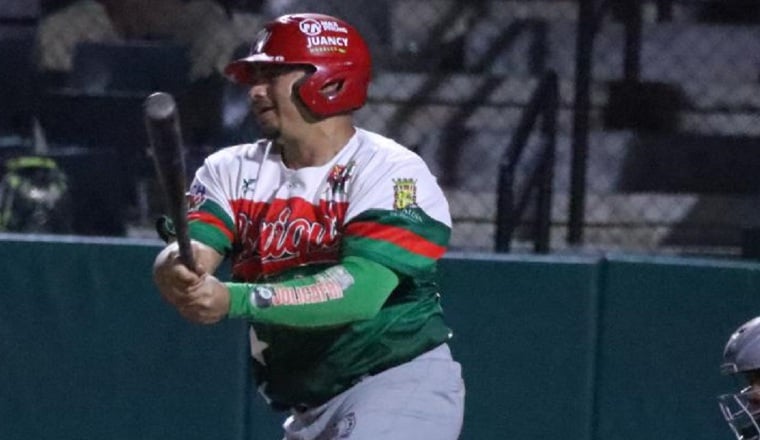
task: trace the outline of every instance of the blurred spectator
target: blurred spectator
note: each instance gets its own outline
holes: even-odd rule
[[[64,72],[71,71],[74,51],[79,42],[90,41],[117,42],[127,40],[149,40],[172,39],[188,46],[192,65],[189,77],[191,81],[207,77],[215,73],[219,73],[230,59],[235,48],[243,42],[251,39],[250,33],[258,27],[258,19],[251,14],[231,14],[219,3],[209,0],[78,0],[46,16],[41,20],[38,32],[37,45],[38,63],[41,70]]]
[[[39,67],[43,70],[56,71],[71,71],[73,54],[77,43],[81,41],[119,41],[120,37],[113,24],[104,6],[95,0],[83,0],[70,5],[51,14],[42,19],[39,26],[36,47]]]
[[[40,13],[40,5],[39,1],[33,0],[0,0],[0,21],[21,21],[25,20],[32,21],[36,19]]]
[[[350,22],[361,32],[371,49],[381,46],[386,46],[389,42],[389,5],[387,0],[376,0],[369,2],[342,1],[306,0],[265,0],[261,9],[262,14],[269,18],[272,18],[291,13],[297,13],[306,11],[317,12],[335,16]]]
[[[262,8],[266,0],[216,0],[230,13],[234,11],[243,11],[251,13],[258,14],[262,12]]]

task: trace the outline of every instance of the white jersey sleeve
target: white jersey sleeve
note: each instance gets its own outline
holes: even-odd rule
[[[450,237],[451,221],[448,205],[442,190],[422,159],[414,153],[389,139],[365,131],[361,139],[365,144],[359,149],[355,179],[349,192],[350,201],[347,213],[343,244],[343,255],[357,255],[374,260],[404,274],[415,275],[427,271],[445,252]]]
[[[224,255],[229,252],[236,235],[235,211],[234,204],[248,191],[253,189],[256,179],[251,177],[257,175],[266,143],[246,144],[226,148],[218,151],[208,157],[196,172],[188,193],[188,206],[191,236],[209,245]]]

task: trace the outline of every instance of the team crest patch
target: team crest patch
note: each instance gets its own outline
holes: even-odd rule
[[[400,210],[416,205],[416,180],[409,178],[401,178],[397,179],[393,179],[394,185],[394,201],[393,208],[396,210]]]

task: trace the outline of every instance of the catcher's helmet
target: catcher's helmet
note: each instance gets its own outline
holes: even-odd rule
[[[355,110],[364,105],[370,78],[371,58],[367,45],[357,30],[347,23],[338,18],[326,15],[305,13],[301,14],[285,15],[265,24],[252,45],[248,56],[232,62],[226,67],[225,72],[233,81],[245,84],[252,84],[252,66],[257,63],[266,63],[311,66],[315,71],[297,85],[297,94],[308,109],[317,116],[324,117]],[[328,84],[339,84],[337,92],[326,95],[319,91]]]
[[[758,369],[760,369],[760,317],[756,317],[742,325],[732,334],[727,343],[724,350],[724,361],[721,366],[721,371],[725,374],[733,374]]]
[[[760,384],[754,383],[737,393],[718,396],[721,411],[729,426],[739,440],[756,440],[760,438]],[[725,347],[721,369],[722,373],[732,375],[740,373],[748,373],[760,369],[760,317],[756,317],[740,326],[730,337]]]

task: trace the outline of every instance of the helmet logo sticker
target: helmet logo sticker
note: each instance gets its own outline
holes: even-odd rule
[[[324,20],[320,21],[308,18],[300,22],[299,27],[301,32],[309,36],[318,36],[323,30],[327,31],[344,33],[348,33],[347,28],[340,26],[336,21]]]
[[[348,37],[316,36],[311,36],[307,38],[307,48],[313,51],[326,52],[338,52],[345,53],[345,47],[348,47]]]
[[[318,21],[313,19],[306,19],[301,21],[299,25],[301,32],[307,35],[312,36],[319,35],[322,31],[322,27]]]

